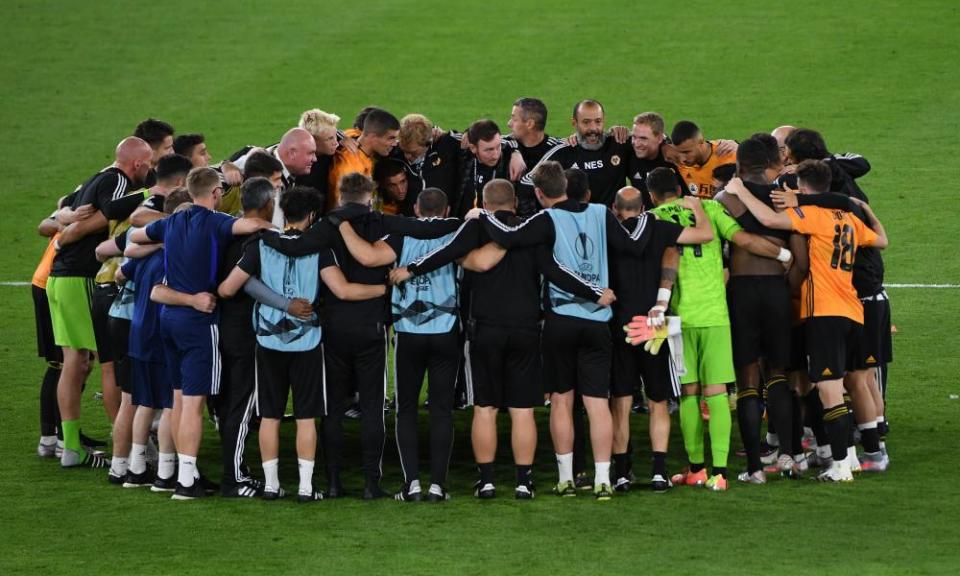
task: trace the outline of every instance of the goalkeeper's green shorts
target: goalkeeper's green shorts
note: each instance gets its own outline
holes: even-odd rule
[[[735,382],[735,373],[733,364],[731,331],[729,326],[701,327],[690,327],[684,326],[682,330],[683,350],[686,374],[680,378],[682,384],[700,383],[702,386],[724,384]]]

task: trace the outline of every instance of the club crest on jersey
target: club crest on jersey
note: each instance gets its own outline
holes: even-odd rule
[[[434,167],[439,166],[442,162],[442,161],[441,157],[438,156],[433,159],[432,164]]]
[[[689,187],[689,192],[693,195],[698,195],[699,189],[698,185],[695,183],[690,183],[688,189]]]
[[[621,160],[619,156],[620,155],[614,155],[610,158],[610,162],[613,166],[617,166],[619,165]]]

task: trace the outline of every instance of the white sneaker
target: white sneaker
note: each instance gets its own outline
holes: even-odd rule
[[[851,471],[855,474],[859,474],[862,470],[861,464],[857,456],[856,448],[851,446],[848,449],[846,460],[848,463]]]
[[[848,461],[845,459],[841,461],[834,461],[830,467],[817,476],[817,480],[824,482],[852,482],[854,479]]]
[[[769,452],[764,453],[764,448],[762,445],[760,460],[763,465],[769,465],[774,463],[778,460],[780,452],[779,451],[779,447],[768,446]]]
[[[749,484],[756,484],[758,485],[766,483],[766,473],[762,470],[758,470],[752,474],[746,471],[740,473],[737,478],[738,482]]]
[[[799,477],[800,473],[799,469],[793,457],[787,454],[781,454],[777,461],[777,467],[780,475],[789,478],[795,478]]]
[[[45,443],[41,440],[37,446],[37,453],[38,457],[43,458],[54,458],[58,457],[57,450],[57,445],[55,440],[53,443]]]

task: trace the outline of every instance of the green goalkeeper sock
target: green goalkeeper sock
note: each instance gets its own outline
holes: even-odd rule
[[[688,395],[680,397],[680,420],[683,439],[689,462],[702,466],[704,458],[703,420],[700,412],[699,395]]]
[[[709,429],[713,468],[726,468],[731,436],[732,420],[727,395],[723,393],[704,398],[710,412]]]
[[[71,450],[78,453],[82,454],[83,450],[79,433],[79,420],[62,420],[61,425],[61,429],[63,433],[64,448]]]

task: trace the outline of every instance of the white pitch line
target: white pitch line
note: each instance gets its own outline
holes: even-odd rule
[[[885,288],[906,288],[929,289],[956,289],[960,288],[960,284],[930,284],[908,283],[894,283],[884,285]],[[4,282],[0,282],[0,286],[18,287],[25,286],[30,286],[32,282],[6,281]]]
[[[933,289],[953,289],[960,288],[960,284],[927,284],[905,283],[901,283],[897,284],[885,284],[884,288],[910,288]]]

